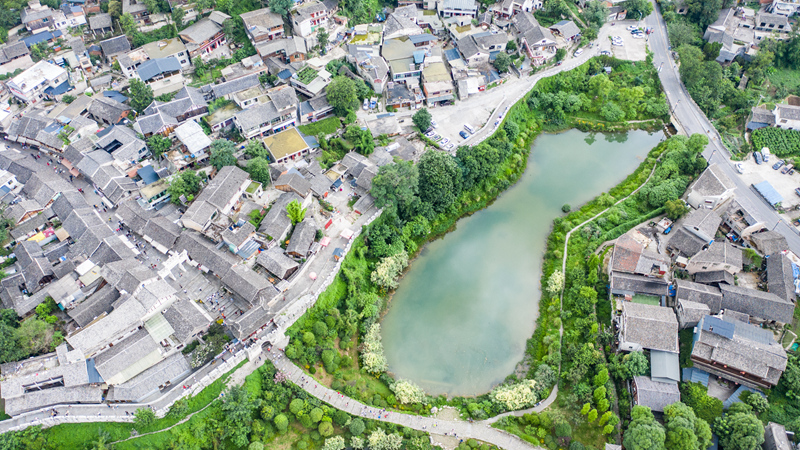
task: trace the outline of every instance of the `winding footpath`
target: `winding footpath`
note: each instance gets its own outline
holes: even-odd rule
[[[553,389],[549,397],[532,409],[511,412],[485,421],[473,422],[434,419],[436,418],[400,413],[392,411],[384,412],[377,408],[363,404],[342,394],[332,390],[321,384],[305,373],[276,349],[268,355],[273,364],[286,375],[288,379],[315,397],[331,405],[352,415],[392,423],[437,435],[450,436],[465,440],[471,438],[490,443],[504,449],[517,450],[544,449],[533,445],[510,433],[491,427],[491,424],[503,417],[510,415],[520,415],[533,411],[540,412],[550,405],[555,399],[557,395],[557,389]]]

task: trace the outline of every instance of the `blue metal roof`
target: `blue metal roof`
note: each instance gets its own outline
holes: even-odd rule
[[[92,384],[105,382],[96,369],[94,357],[86,360],[87,365],[88,379],[89,383]]]
[[[701,383],[703,385],[707,387],[708,385],[710,375],[706,372],[696,368],[683,368],[682,371],[682,381],[687,382]]]
[[[409,36],[409,40],[413,43],[415,44],[433,41],[437,39],[436,37],[427,33],[422,34]]]
[[[316,137],[314,136],[310,136],[302,135],[303,138],[306,143],[309,147],[310,148],[315,149],[320,147],[320,145]]]
[[[151,184],[159,180],[159,178],[155,171],[153,167],[148,165],[137,170],[137,173],[142,179],[145,183],[147,185]]]
[[[123,103],[128,100],[128,98],[117,91],[111,90],[107,90],[102,93],[104,97],[107,97],[117,101],[121,103]]]
[[[449,61],[460,59],[460,55],[457,49],[453,48],[454,49],[449,49],[444,51],[445,58]]]
[[[416,64],[420,64],[424,62],[425,57],[426,53],[424,50],[417,50],[413,52],[414,63]]]
[[[137,68],[137,72],[142,81],[147,81],[163,73],[169,72],[180,71],[181,67],[180,63],[177,58],[170,56],[172,57],[152,59],[144,62]]]
[[[748,122],[746,126],[748,130],[754,130],[767,127],[769,126],[769,124],[762,122],[758,122],[750,121],[752,122]]]
[[[735,330],[735,324],[723,320],[713,316],[704,316],[701,322],[701,327],[703,331],[707,331],[729,339],[733,338]]]
[[[68,80],[66,80],[56,87],[49,87],[44,90],[45,94],[52,95],[60,95],[68,92],[71,87]]]
[[[746,391],[748,391],[755,394],[760,395],[764,398],[764,394],[757,390],[741,385],[728,399],[723,402],[723,408],[728,409],[731,405],[735,403],[742,402],[740,398],[741,394],[742,394]]]
[[[281,71],[277,75],[279,79],[284,80],[288,79],[292,77],[292,74],[290,70],[289,69],[285,69]]]
[[[29,48],[39,43],[48,41],[55,38],[62,36],[63,33],[59,30],[54,31],[56,32],[44,31],[46,32],[37,33],[31,36],[21,39]]]
[[[499,55],[500,51],[494,51],[490,52],[489,60],[492,61],[494,61],[498,55]]]
[[[769,203],[774,206],[783,201],[782,197],[772,186],[768,181],[764,181],[753,185],[757,192]]]

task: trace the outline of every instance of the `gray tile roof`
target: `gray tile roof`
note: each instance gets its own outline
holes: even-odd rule
[[[301,203],[303,199],[293,192],[285,192],[279,196],[277,200],[272,205],[266,216],[264,217],[258,230],[261,233],[266,235],[275,240],[280,240],[284,238],[291,227],[291,222],[287,215],[285,208],[293,199]]]
[[[764,450],[792,450],[793,447],[789,439],[785,428],[783,425],[773,422],[769,422],[765,428],[764,441],[763,446]]]
[[[512,23],[516,29],[520,37],[525,39],[528,45],[533,45],[545,39],[552,41],[555,40],[551,32],[547,29],[540,26],[538,22],[531,13],[522,11],[513,16]]]
[[[270,41],[266,41],[259,43],[256,47],[258,54],[263,57],[280,53],[289,56],[298,53],[306,54],[307,50],[305,39],[297,37],[287,37],[289,38],[274,39]],[[272,61],[273,63],[277,63],[277,61]]]
[[[246,133],[253,129],[258,128],[263,124],[268,123],[275,119],[279,118],[282,114],[277,110],[272,101],[269,102],[249,107],[239,112],[234,115],[234,120]]]
[[[183,299],[175,302],[172,306],[165,311],[163,315],[174,331],[173,335],[183,343],[188,343],[193,337],[197,333],[207,328],[212,322],[211,317],[201,311],[199,307],[190,300]]]
[[[7,60],[10,60],[22,56],[26,55],[30,53],[28,48],[24,41],[18,41],[15,43],[11,43],[7,45],[3,48],[3,52]]]
[[[107,401],[132,402],[138,402],[143,400],[148,396],[156,392],[168,382],[173,381],[182,375],[187,374],[191,372],[191,367],[186,357],[182,353],[177,352],[144,371],[127,381],[109,388]]]
[[[106,313],[111,312],[113,303],[120,298],[119,290],[107,284],[92,294],[74,308],[67,311],[67,314],[81,327],[85,327],[95,319]]]
[[[765,123],[771,126],[775,125],[776,121],[775,114],[773,111],[758,107],[753,107],[751,111],[752,113],[752,122]]]
[[[676,293],[676,300],[681,301],[688,301],[705,304],[709,307],[712,314],[716,314],[720,311],[722,303],[722,294],[717,287],[697,283],[686,280],[678,279],[676,281],[677,288]]]
[[[131,49],[130,43],[125,35],[122,35],[105,40],[100,42],[99,44],[106,58],[130,51]]]
[[[289,189],[301,196],[307,196],[311,188],[309,181],[299,174],[292,172],[285,172],[274,182],[275,187],[284,190]]]
[[[622,302],[622,318],[620,336],[622,342],[637,344],[643,348],[674,352],[678,352],[678,322],[672,309],[664,307],[627,302]]]
[[[159,216],[149,219],[143,231],[143,236],[146,236],[170,250],[177,240],[181,233],[182,228],[172,221],[164,217]]]
[[[146,82],[161,74],[175,72],[181,70],[181,65],[177,58],[173,56],[169,56],[171,57],[152,59],[144,62],[137,68],[137,72],[142,81]]]
[[[700,176],[692,187],[692,190],[700,193],[705,196],[720,195],[731,189],[735,189],[735,185],[733,183],[716,164],[711,164]]]
[[[218,33],[222,31],[221,21],[212,19],[211,17],[207,17],[193,24],[180,32],[180,36],[185,43],[201,44],[212,38]],[[225,15],[216,11],[214,13]],[[231,18],[228,15],[227,18]]]
[[[197,232],[191,231],[185,231],[180,236],[173,250],[179,252],[186,250],[189,257],[194,261],[206,267],[219,277],[222,278],[238,260],[235,256],[228,252],[219,250],[209,241]]]
[[[223,241],[238,248],[247,241],[247,240],[255,231],[254,225],[247,221],[240,227],[236,227],[232,230],[228,227],[220,233]]]
[[[366,157],[356,152],[352,151],[346,154],[340,163],[347,168],[346,175],[357,177],[360,175],[360,171],[363,170],[364,164],[367,160]]]
[[[680,328],[683,329],[693,327],[706,315],[710,314],[710,307],[706,304],[681,299],[677,301],[676,313],[678,318]]]
[[[734,275],[729,272],[722,270],[717,271],[701,272],[695,273],[695,280],[697,283],[710,284],[726,283],[729,285],[735,285],[735,279]]]
[[[236,319],[232,326],[232,330],[237,338],[241,340],[246,338],[263,326],[267,324],[274,315],[267,306],[259,305],[250,309]],[[273,298],[278,295],[276,290],[272,289],[276,293],[271,297]]]
[[[120,291],[132,294],[145,282],[157,277],[157,273],[148,268],[138,260],[134,258],[131,258],[109,263],[102,267],[101,274],[106,281]]]
[[[755,233],[750,236],[751,241],[760,252],[765,255],[770,255],[774,253],[784,251],[789,249],[787,239],[781,234],[774,231],[764,231],[766,232]]]
[[[663,412],[664,407],[676,402],[680,402],[680,393],[677,382],[664,383],[651,380],[651,378],[646,376],[638,376],[633,378],[633,388],[635,392],[634,396],[636,404],[649,407],[652,411]]]
[[[569,38],[574,36],[580,34],[580,30],[574,22],[570,20],[563,20],[551,26],[550,29],[558,31],[564,38]]]
[[[299,263],[290,258],[285,255],[280,247],[276,246],[264,252],[261,252],[257,258],[256,262],[272,274],[281,279],[285,279],[299,267]]]
[[[311,246],[314,242],[316,235],[317,227],[313,220],[314,219],[306,219],[295,226],[290,242],[287,246],[286,253],[304,258],[308,255]]]
[[[260,75],[254,74],[243,77],[237,78],[233,80],[215,85],[211,86],[211,90],[213,94],[214,98],[219,98],[239,92],[260,85],[259,76]]]
[[[796,303],[796,290],[794,282],[794,273],[792,263],[787,256],[781,253],[774,253],[767,258],[767,269],[768,291],[793,303]]]
[[[711,264],[715,263],[732,265],[740,271],[742,267],[742,251],[738,248],[727,242],[715,241],[705,250],[699,252],[691,258],[691,262],[700,264],[707,263]]]
[[[785,350],[775,342],[774,337],[771,331],[762,329],[756,326],[738,321],[725,321],[712,316],[705,316],[701,324],[697,327],[691,355],[693,360],[698,359],[748,373],[764,379],[768,383],[776,385],[787,364],[787,358]]]
[[[264,305],[277,295],[277,290],[268,282],[264,276],[255,272],[246,266],[238,265],[234,265],[221,280],[226,286],[245,300],[252,306]]]
[[[274,13],[268,8],[264,8],[258,10],[247,12],[240,15],[240,16],[243,21],[245,29],[254,39],[258,39],[261,35],[269,35],[270,28],[281,27],[283,26],[283,19],[281,15]]]
[[[683,228],[693,234],[706,243],[712,241],[715,237],[716,232],[723,220],[718,213],[713,210],[705,208],[699,208],[690,212],[684,219],[681,224]]]
[[[624,234],[618,238],[614,246],[612,257],[611,267],[613,271],[649,275],[662,272],[667,273],[671,262],[668,256],[658,254],[652,251],[645,250],[643,245],[627,234]]]
[[[757,290],[736,286],[721,285],[720,290],[723,296],[723,300],[721,305],[721,309],[730,309],[747,314],[754,317],[770,321],[774,321],[784,323],[791,323],[794,309],[794,304],[785,298],[780,297],[775,294]]]
[[[367,191],[371,190],[372,181],[378,172],[378,166],[373,164],[369,164],[363,169],[357,178],[357,186]]]
[[[146,329],[141,328],[132,335],[115,344],[114,346],[96,356],[95,361],[96,369],[103,379],[107,381],[113,377],[153,352],[161,350],[161,346],[155,342]]]
[[[135,200],[130,200],[121,203],[117,208],[116,213],[122,220],[125,226],[136,234],[141,236],[144,230],[148,220],[155,216],[154,211],[144,209]]]
[[[642,294],[660,296],[665,296],[669,295],[669,284],[663,279],[652,277],[648,277],[640,275],[612,272],[610,279],[610,286],[612,293],[629,292],[635,294]]]
[[[110,124],[116,124],[125,111],[131,111],[130,107],[115,100],[108,97],[100,96],[95,96],[93,101],[89,108],[89,113],[98,119]]]

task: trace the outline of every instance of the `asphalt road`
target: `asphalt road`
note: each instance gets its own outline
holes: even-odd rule
[[[678,129],[689,135],[696,133],[708,135],[710,143],[702,155],[711,163],[716,163],[736,185],[735,197],[756,219],[764,222],[769,229],[773,229],[786,237],[790,248],[794,253],[800,255],[800,237],[797,230],[786,221],[743,180],[736,171],[728,151],[721,142],[720,137],[706,116],[692,100],[681,81],[675,60],[671,57],[666,26],[657,4],[654,3],[655,9],[653,13],[644,19],[645,25],[655,30],[649,37],[649,47],[655,56],[653,60],[655,67],[661,67],[660,79]]]

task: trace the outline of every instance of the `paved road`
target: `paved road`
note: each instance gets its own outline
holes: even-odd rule
[[[655,32],[649,36],[649,46],[654,55],[654,66],[662,68],[659,75],[678,129],[689,135],[696,133],[708,135],[710,142],[702,155],[711,163],[716,163],[736,185],[735,197],[744,207],[749,209],[756,219],[766,223],[767,227],[783,234],[787,239],[791,250],[800,256],[800,236],[795,228],[788,223],[741,179],[730,159],[729,153],[722,143],[720,137],[708,119],[692,100],[680,79],[678,70],[669,48],[666,26],[657,4],[654,4],[655,11],[645,19],[646,26],[654,28]]]
[[[275,366],[286,374],[287,378],[315,397],[353,415],[397,424],[413,429],[425,431],[432,434],[455,436],[460,439],[472,438],[491,443],[501,448],[511,450],[518,450],[541,449],[541,447],[534,446],[514,435],[491,427],[491,423],[499,419],[476,422],[441,420],[430,417],[392,412],[385,413],[374,407],[365,405],[332,390],[317,382],[275,349],[269,355]],[[517,415],[532,411],[541,411],[552,403],[558,394],[555,388],[550,396],[536,407],[523,411],[516,411],[503,416],[512,414]]]

